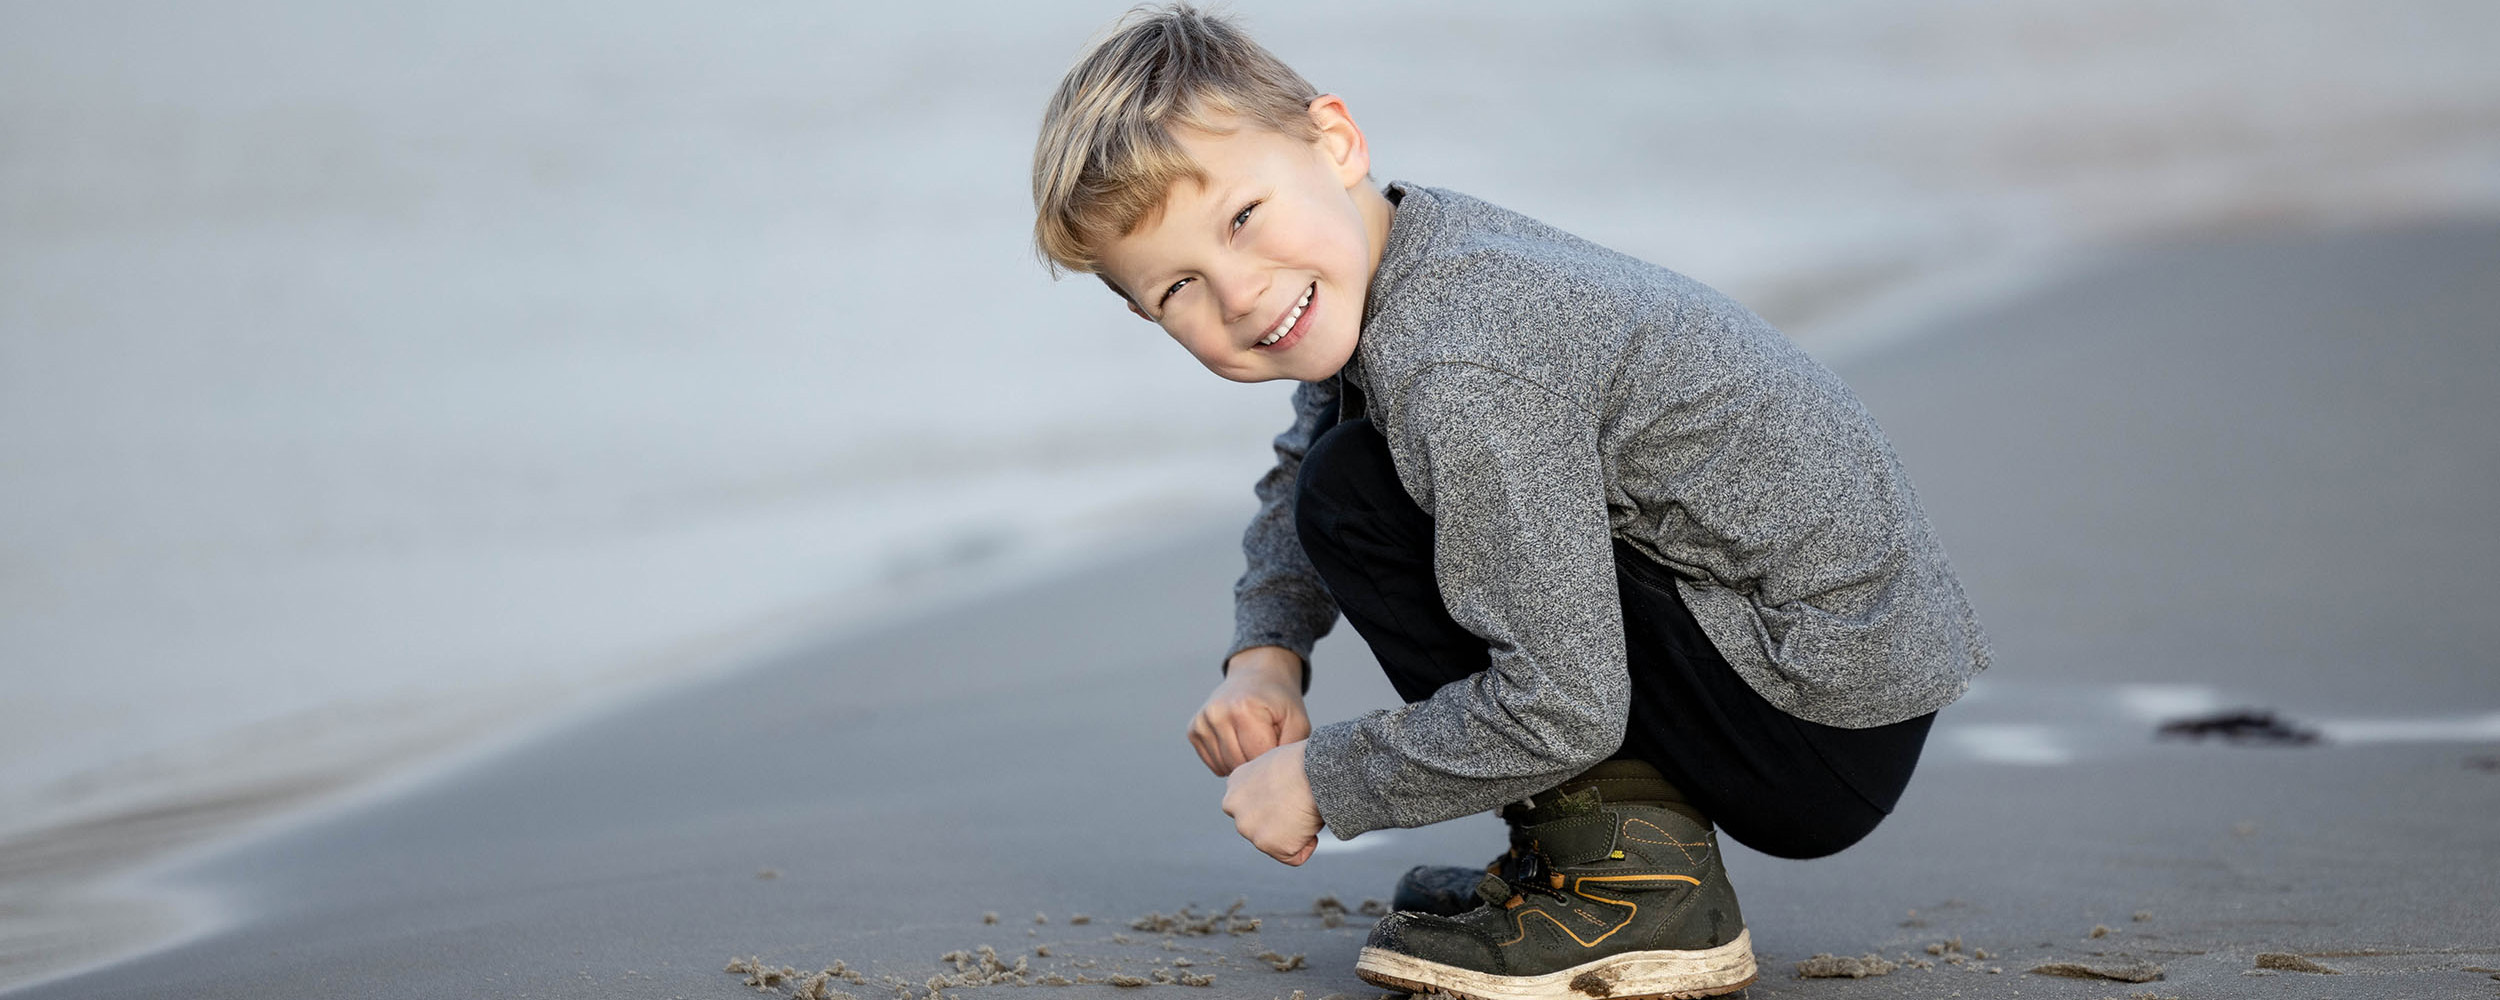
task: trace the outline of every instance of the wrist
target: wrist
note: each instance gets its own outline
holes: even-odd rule
[[[1298,693],[1307,690],[1307,666],[1299,655],[1281,646],[1254,646],[1239,651],[1226,662],[1224,672],[1227,678],[1271,682],[1285,687]]]

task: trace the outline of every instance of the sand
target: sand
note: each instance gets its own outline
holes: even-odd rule
[[[2164,979],[2165,971],[2161,965],[2141,960],[2119,961],[2098,961],[2089,963],[2066,961],[2044,963],[2028,969],[2029,973],[2063,978],[2098,979],[2135,983]]]
[[[1899,969],[1900,965],[1871,953],[1860,957],[1846,957],[1827,954],[1818,954],[1796,963],[1795,970],[1798,978],[1865,978],[1889,975]]]
[[[2337,970],[2297,954],[2278,952],[2264,952],[2255,956],[2254,967],[2260,969],[2318,974],[2341,974]]]

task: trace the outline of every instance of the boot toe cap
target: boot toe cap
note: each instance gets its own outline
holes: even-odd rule
[[[1367,940],[1367,946],[1456,967],[1499,974],[1506,971],[1501,949],[1474,927],[1437,915],[1415,912],[1396,912],[1383,919],[1374,927]]]

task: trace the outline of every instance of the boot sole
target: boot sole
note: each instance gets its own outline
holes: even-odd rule
[[[1455,967],[1373,947],[1362,949],[1355,969],[1360,979],[1381,987],[1419,994],[1439,990],[1470,1000],[1686,1000],[1734,992],[1755,983],[1758,974],[1747,931],[1741,931],[1735,940],[1715,948],[1691,951],[1636,951],[1615,955],[1556,972],[1532,976],[1503,976]]]

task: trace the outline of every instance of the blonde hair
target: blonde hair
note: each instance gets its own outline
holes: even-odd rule
[[[1310,142],[1319,136],[1308,109],[1319,91],[1225,18],[1203,13],[1185,3],[1133,8],[1068,71],[1044,111],[1032,168],[1036,248],[1055,276],[1065,271],[1100,274],[1102,247],[1132,232],[1160,207],[1174,184],[1186,178],[1204,184],[1207,175],[1181,148],[1174,134],[1181,127],[1224,135],[1247,123]]]

